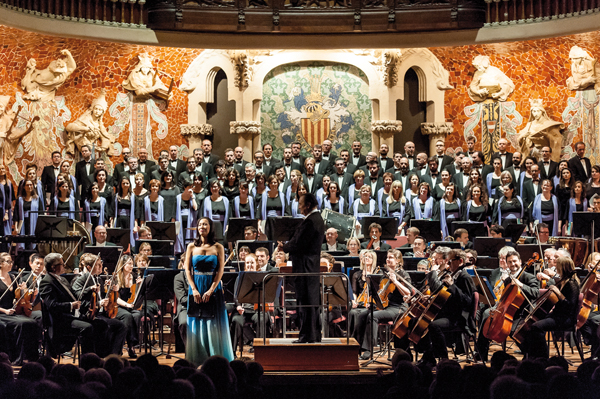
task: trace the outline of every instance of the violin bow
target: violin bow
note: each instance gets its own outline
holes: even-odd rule
[[[13,285],[19,278],[22,274],[24,270],[25,269],[21,269],[19,273],[8,286],[5,292],[0,297],[0,302],[4,297],[10,290],[10,289]]]

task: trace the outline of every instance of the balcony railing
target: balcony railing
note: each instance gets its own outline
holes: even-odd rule
[[[566,18],[595,13],[599,13],[600,0],[484,0],[487,4],[485,26],[499,26],[503,25],[532,23]]]
[[[135,28],[146,28],[144,6],[147,0],[0,0],[0,6],[21,12],[48,18],[102,25]]]

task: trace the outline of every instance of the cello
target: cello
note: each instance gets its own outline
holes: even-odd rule
[[[538,298],[531,310],[529,314],[521,324],[517,328],[512,335],[512,338],[517,342],[521,344],[525,341],[525,333],[530,330],[531,327],[534,323],[547,317],[554,307],[559,301],[559,297],[552,289],[548,289],[548,291]],[[575,272],[574,270],[569,276],[560,282],[560,291],[570,279]]]
[[[510,335],[514,321],[514,316],[526,299],[526,298],[515,281],[519,279],[524,270],[539,260],[539,253],[534,253],[533,257],[523,266],[517,277],[513,277],[509,274],[511,282],[504,290],[499,300],[490,311],[489,316],[482,327],[481,333],[488,339],[501,343]]]
[[[600,292],[600,281],[598,279],[596,274],[600,260],[599,260],[589,272],[582,284],[581,292],[583,299],[582,306],[578,314],[576,328],[579,329],[585,324],[591,312],[594,305],[594,301],[596,301]]]

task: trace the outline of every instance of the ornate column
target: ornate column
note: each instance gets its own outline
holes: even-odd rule
[[[426,122],[421,124],[421,134],[430,136],[430,154],[435,154],[436,150],[435,145],[436,141],[441,140],[445,142],[445,137],[453,132],[453,122]]]
[[[384,143],[388,145],[390,153],[393,154],[394,149],[393,146],[393,141],[394,135],[400,133],[402,130],[402,121],[398,120],[375,120],[371,122],[371,129],[373,140],[373,146],[372,144],[373,151],[378,152],[379,146]]]
[[[193,154],[193,150],[197,148],[201,149],[202,139],[213,137],[213,126],[209,124],[181,124],[180,129],[181,135],[187,138],[189,142],[189,146],[190,154]]]
[[[251,161],[254,153],[258,148],[258,138],[261,132],[261,126],[260,122],[254,121],[230,121],[230,134],[234,134],[238,135],[238,145],[244,149],[244,157],[247,161]]]

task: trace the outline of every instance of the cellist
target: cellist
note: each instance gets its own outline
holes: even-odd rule
[[[577,319],[579,304],[580,283],[575,271],[574,261],[568,257],[562,256],[557,259],[556,264],[557,273],[554,278],[557,285],[550,285],[548,289],[552,291],[558,298],[558,301],[547,317],[532,324],[529,329],[525,333],[523,342],[521,346],[522,351],[527,354],[529,358],[548,358],[549,353],[545,338],[545,333],[549,331],[562,330],[566,330],[574,326]]]
[[[509,274],[504,281],[504,287],[505,291],[511,284],[517,285],[523,294],[529,301],[525,300],[513,317],[513,324],[512,328],[513,332],[518,325],[524,310],[530,302],[534,301],[539,295],[540,284],[534,275],[522,270],[522,266],[520,254],[510,247],[503,247],[499,253],[505,252],[505,248],[509,248],[506,254],[505,260],[501,260],[501,263],[505,263]],[[482,329],[480,328],[476,349],[479,351],[479,359],[487,362],[490,340],[484,336]],[[491,308],[483,312],[480,325],[483,326],[490,315]]]
[[[418,347],[425,350],[421,361],[431,364],[436,364],[436,358],[448,359],[447,345],[444,331],[453,329],[457,327],[475,329],[474,322],[469,319],[472,309],[473,294],[476,290],[473,282],[467,271],[463,269],[466,259],[465,251],[453,249],[448,252],[446,259],[448,261],[440,267],[434,264],[427,276],[428,284],[432,293],[437,292],[443,285],[447,286],[451,295],[435,319],[429,325],[428,331],[420,341]],[[447,272],[441,281],[439,277],[447,268]]]
[[[93,325],[95,346],[95,351],[98,356],[103,357],[113,354],[121,355],[127,331],[125,325],[118,319],[112,319],[99,309],[108,304],[108,300],[102,293],[102,286],[97,277],[102,271],[102,262],[96,255],[89,253],[84,253],[80,259],[80,268],[82,272],[72,283],[73,292],[76,297],[80,298],[81,304],[80,314],[85,315],[95,311],[95,316],[92,320],[88,317],[87,321]],[[98,308],[93,310],[94,301]],[[93,299],[95,294],[96,300]]]
[[[579,330],[581,333],[585,344],[591,346],[591,357],[594,358],[600,356],[600,309],[598,309],[598,296],[593,303],[589,316],[585,323]],[[588,257],[586,264],[586,269],[588,272],[592,270],[596,264],[600,261],[600,252],[592,252]],[[600,266],[596,271],[596,279],[600,282]]]

